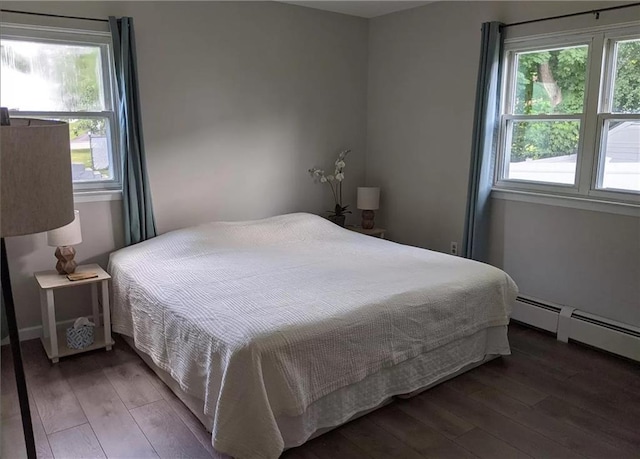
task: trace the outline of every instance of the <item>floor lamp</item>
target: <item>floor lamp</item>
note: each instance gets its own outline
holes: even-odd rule
[[[1,247],[1,286],[6,309],[6,314],[27,454],[28,458],[36,458],[36,452],[25,376],[20,347],[5,241],[5,237],[33,234],[50,230],[66,225],[74,219],[74,215],[69,136],[69,129],[66,123],[57,121],[13,118],[6,121],[3,116],[3,123],[10,123],[0,126],[0,225]]]

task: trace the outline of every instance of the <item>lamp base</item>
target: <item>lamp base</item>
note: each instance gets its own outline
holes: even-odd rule
[[[56,267],[57,272],[62,275],[74,273],[77,266],[77,264],[74,259],[76,252],[73,246],[62,246],[56,248],[55,255],[58,260]]]
[[[361,225],[363,229],[373,229],[375,225],[374,218],[375,215],[373,210],[363,210],[362,213],[362,218]]]

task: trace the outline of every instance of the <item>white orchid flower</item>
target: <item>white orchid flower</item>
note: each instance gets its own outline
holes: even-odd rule
[[[348,149],[339,153],[338,158],[339,161],[341,161],[345,159],[347,155],[347,154],[352,150]]]
[[[310,168],[308,171],[313,178],[315,183],[329,183],[332,192],[336,203],[336,209],[341,209],[339,212],[342,213],[346,208],[346,206],[342,206],[342,181],[344,180],[345,176],[343,171],[346,166],[345,159],[348,154],[351,150],[347,149],[342,151],[339,153],[335,162],[334,175],[326,175],[324,170],[316,168]],[[338,181],[337,185],[332,183]],[[336,210],[336,215],[338,211]]]

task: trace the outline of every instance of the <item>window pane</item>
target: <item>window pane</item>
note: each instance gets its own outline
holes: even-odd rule
[[[640,191],[640,120],[608,120],[605,125],[606,140],[603,152],[605,156],[603,165],[602,181],[599,188],[605,188],[634,191]]]
[[[583,112],[587,63],[588,45],[530,52],[516,53],[516,91],[513,108],[513,113],[530,115],[543,114],[575,114]]]
[[[114,171],[111,152],[111,142],[109,118],[101,118],[47,118],[43,119],[53,119],[69,123],[70,139],[70,147],[72,167],[72,178],[74,183],[79,183],[114,180]]]
[[[93,46],[57,44],[12,40],[2,40],[0,44],[1,52],[1,80],[0,103],[11,110],[32,111],[100,111],[104,109],[104,89],[102,84],[100,46]]]
[[[635,40],[623,41],[616,43],[615,77],[614,83],[612,113],[640,113],[640,39]]]
[[[517,121],[509,122],[508,129],[510,136],[509,153],[507,157],[508,162],[505,173],[505,178],[509,179],[566,184],[575,184],[577,153],[578,149],[580,125],[580,121],[555,121],[537,120],[535,121]]]
[[[105,180],[113,180],[113,169],[109,145],[110,141],[107,118],[100,118],[96,119],[68,119],[70,131],[72,166],[72,176],[74,182]]]

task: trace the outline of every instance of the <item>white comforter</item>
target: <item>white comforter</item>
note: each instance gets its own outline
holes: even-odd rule
[[[278,457],[284,446],[275,417],[300,415],[312,402],[337,389],[361,380],[367,375],[491,326],[506,325],[517,290],[515,284],[503,271],[480,263],[370,237],[343,229],[319,217],[307,214],[291,214],[257,221],[207,224],[172,232],[111,254],[109,269],[113,277],[113,330],[134,337],[137,347],[151,356],[156,364],[173,375],[184,390],[205,400],[204,412],[214,417],[212,443],[216,449],[240,458]]]

